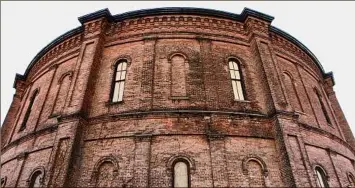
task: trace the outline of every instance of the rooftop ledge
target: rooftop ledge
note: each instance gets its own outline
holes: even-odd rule
[[[129,19],[146,16],[158,15],[167,14],[181,14],[202,15],[211,16],[230,19],[242,22],[244,22],[248,16],[252,16],[267,22],[271,23],[274,17],[248,8],[244,8],[241,14],[236,14],[218,10],[201,8],[183,7],[167,7],[163,8],[144,9],[138,10],[115,15],[111,15],[109,9],[102,9],[92,13],[84,15],[78,18],[79,21],[82,25],[67,32],[60,36],[55,39],[40,51],[33,59],[30,63],[25,72],[24,75],[16,74],[15,81],[13,87],[15,88],[16,80],[25,80],[30,70],[37,61],[47,52],[53,47],[74,35],[81,33],[83,30],[83,23],[103,17],[104,17],[110,22],[119,22],[124,20]],[[316,57],[308,48],[295,38],[289,34],[282,30],[270,25],[269,30],[285,38],[290,41],[305,52],[315,62],[317,66],[321,71],[324,79],[330,77],[335,84],[332,71],[326,74],[323,68],[319,61]]]

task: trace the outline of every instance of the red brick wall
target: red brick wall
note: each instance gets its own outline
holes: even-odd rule
[[[175,160],[183,159],[189,163],[190,183],[192,187],[226,187],[263,185],[272,187],[293,186],[303,187],[316,186],[314,169],[317,164],[326,170],[330,186],[347,186],[347,173],[355,174],[354,167],[355,156],[353,136],[332,90],[332,84],[325,80],[321,72],[307,54],[289,41],[268,30],[268,22],[250,16],[244,23],[225,19],[194,15],[160,15],[143,17],[144,22],[138,19],[126,20],[121,23],[110,23],[102,18],[83,23],[84,32],[60,44],[43,56],[30,72],[26,81],[16,81],[16,95],[1,130],[2,143],[1,176],[7,178],[7,186],[27,186],[27,181],[34,169],[43,167],[45,174],[42,182],[44,186],[66,186],[93,187],[99,185],[121,186],[164,187],[172,186],[172,165]],[[110,100],[115,63],[124,58],[128,64],[123,97],[123,101],[114,104]],[[246,100],[235,102],[228,67],[229,58],[239,60]],[[18,131],[34,89],[40,89],[25,130]],[[318,89],[331,123],[327,123],[313,88]]]

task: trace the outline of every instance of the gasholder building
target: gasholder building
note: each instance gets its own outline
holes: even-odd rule
[[[355,155],[354,138],[333,90],[334,80],[332,72],[326,73],[313,53],[291,35],[271,25],[274,17],[246,8],[239,15],[215,10],[195,8],[159,8],[129,12],[112,16],[107,8],[78,18],[82,25],[62,35],[49,44],[36,55],[23,75],[17,74],[14,83],[15,92],[12,103],[1,129],[1,185],[14,187],[112,187],[268,187],[340,187],[355,186]]]

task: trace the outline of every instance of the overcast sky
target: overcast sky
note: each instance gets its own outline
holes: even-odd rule
[[[173,1],[169,2],[159,1],[136,1],[126,2],[120,1],[116,2],[110,1],[104,2],[19,2],[1,1],[1,126],[7,113],[14,93],[13,84],[16,73],[24,74],[28,65],[38,52],[58,36],[80,25],[77,17],[108,7],[113,15],[139,9],[166,7],[194,7],[215,9],[240,14],[244,7],[250,8],[275,17],[272,25],[284,30],[299,40],[313,52],[322,64],[326,72],[333,71],[336,84],[334,88],[339,101],[352,130],[355,130],[355,71],[355,2],[294,2],[228,1],[224,2],[218,1],[193,1],[185,2]]]

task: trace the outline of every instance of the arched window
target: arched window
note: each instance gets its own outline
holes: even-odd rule
[[[185,97],[187,96],[186,87],[186,74],[185,61],[185,57],[182,55],[178,54],[171,57],[171,96],[174,97]]]
[[[315,91],[315,92],[317,96],[317,98],[321,106],[322,111],[326,120],[328,124],[331,124],[331,122],[327,112],[324,104],[322,100],[322,98],[320,94],[316,88]]]
[[[244,94],[244,90],[242,81],[242,77],[240,68],[239,63],[238,61],[234,59],[230,59],[229,62],[229,69],[231,77],[233,91],[235,100],[244,100],[245,98]]]
[[[113,92],[111,97],[111,101],[114,102],[119,102],[123,100],[123,96],[125,81],[127,66],[127,61],[125,60],[119,60],[115,68],[115,73],[112,86],[113,86]]]
[[[322,168],[318,166],[315,169],[315,171],[317,179],[317,185],[320,187],[324,188],[328,188],[329,186],[327,180],[326,175]]]
[[[42,183],[42,172],[38,170],[36,171],[32,174],[32,175],[30,179],[29,186],[29,188],[32,188],[41,187]]]
[[[21,131],[25,129],[26,127],[27,122],[31,113],[33,104],[38,94],[38,89],[36,89],[32,95],[30,99],[29,105],[28,106],[23,120],[19,131]]]
[[[190,169],[188,161],[181,159],[177,159],[173,164],[173,186],[174,188],[183,187],[190,187]]]

